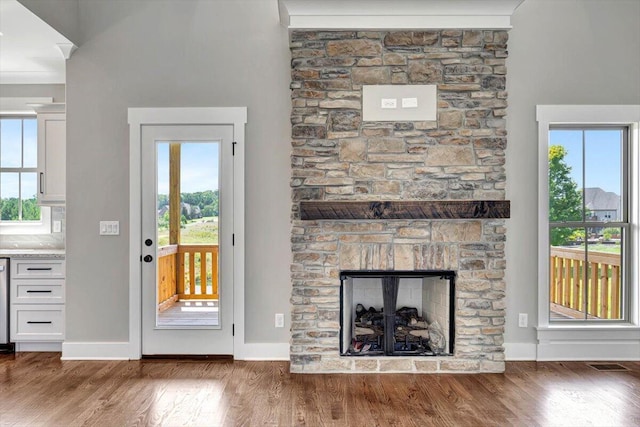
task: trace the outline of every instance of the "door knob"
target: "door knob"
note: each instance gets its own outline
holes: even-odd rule
[[[145,243],[146,246],[151,246],[153,243],[154,242],[150,239],[146,239],[144,243]]]
[[[151,255],[146,255],[143,259],[144,261],[148,263],[152,262],[153,258]]]

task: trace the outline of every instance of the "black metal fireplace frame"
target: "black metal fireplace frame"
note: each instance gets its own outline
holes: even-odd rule
[[[454,352],[455,334],[455,313],[456,309],[455,302],[455,282],[456,272],[452,270],[345,270],[340,273],[340,295],[343,295],[346,280],[357,278],[380,278],[383,282],[383,291],[384,293],[385,282],[397,283],[400,278],[413,278],[436,277],[448,280],[450,285],[449,300],[449,353],[442,356],[452,356]],[[389,349],[389,343],[385,341],[385,347],[384,356],[403,356],[402,352]],[[346,354],[346,350],[342,348],[344,330],[344,326],[341,319],[340,338],[340,353],[345,356],[354,356]],[[342,296],[340,300],[340,315],[342,320],[345,307]],[[393,325],[390,326],[385,323],[385,331],[393,329]],[[385,338],[388,342],[390,334],[385,334]],[[391,322],[390,318],[384,322]],[[370,356],[378,356],[378,354],[373,354]],[[391,342],[393,337],[391,334]]]

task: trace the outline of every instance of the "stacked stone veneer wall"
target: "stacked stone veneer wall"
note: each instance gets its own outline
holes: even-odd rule
[[[506,146],[505,114],[506,110],[505,67],[507,32],[501,31],[444,30],[423,32],[377,32],[297,31],[291,33],[292,75],[292,267],[291,372],[439,372],[456,371],[503,372],[505,235],[504,220],[409,220],[303,221],[298,218],[300,200],[499,200],[505,197],[504,151]],[[456,308],[456,343],[454,356],[430,358],[395,357],[391,358],[340,357],[339,352],[340,270],[384,270],[444,269],[457,271]],[[372,84],[437,84],[438,120],[421,122],[362,122],[362,86]]]

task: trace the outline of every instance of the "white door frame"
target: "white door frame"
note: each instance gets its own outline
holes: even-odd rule
[[[233,281],[234,303],[233,312],[235,333],[233,339],[235,359],[242,359],[245,352],[244,345],[244,182],[244,128],[247,121],[247,107],[210,108],[128,108],[128,120],[130,127],[130,161],[129,268],[129,359],[133,360],[140,359],[142,355],[142,281],[141,256],[142,237],[141,204],[141,129],[142,125],[232,125],[235,145],[233,178],[234,182],[233,204],[235,245],[233,247]]]

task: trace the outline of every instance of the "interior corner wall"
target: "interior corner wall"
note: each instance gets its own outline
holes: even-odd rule
[[[507,149],[507,199],[511,200],[511,218],[507,223],[507,312],[505,342],[507,361],[510,357],[509,346],[532,349],[535,358],[538,280],[546,280],[538,277],[538,233],[537,172],[538,144],[535,111],[536,104],[640,104],[640,33],[640,3],[636,0],[617,0],[613,2],[593,0],[525,1],[516,11],[512,19],[513,28],[509,33],[509,55],[507,60],[509,104],[507,119],[509,142]],[[518,313],[529,313],[529,328],[518,328]]]
[[[2,84],[0,87],[0,97],[48,97],[53,98],[53,102],[59,103],[60,102],[65,102],[65,84]]]
[[[105,1],[81,0],[79,10],[83,43],[67,63],[67,221],[67,273],[66,342],[128,342],[129,292],[129,134],[126,111],[130,107],[248,107],[248,122],[246,128],[246,175],[245,340],[250,343],[289,343],[289,318],[282,329],[274,329],[274,313],[289,313],[290,283],[289,219],[290,211],[289,177],[290,125],[290,59],[287,30],[279,25],[277,2],[260,0],[218,1]],[[98,236],[99,220],[119,220],[121,225],[119,236]]]

